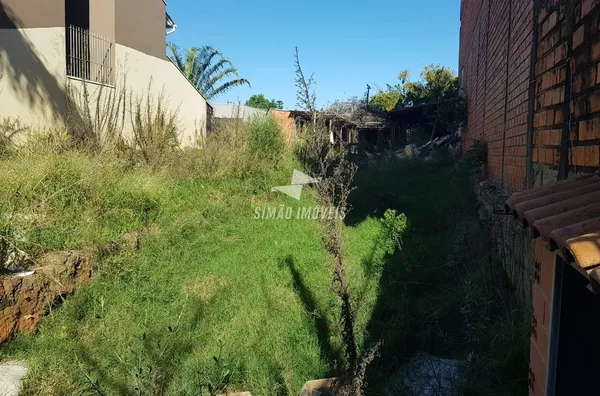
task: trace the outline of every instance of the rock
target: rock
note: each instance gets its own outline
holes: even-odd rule
[[[327,379],[314,380],[306,382],[300,393],[300,396],[331,396],[331,386],[333,385],[335,378],[329,378]]]
[[[60,302],[65,295],[72,294],[76,286],[89,281],[92,275],[92,262],[90,253],[82,251],[74,251],[72,252],[54,252],[46,254],[36,260],[37,266],[31,268],[32,274],[26,277],[18,276],[11,276],[0,279],[0,343],[5,342],[18,332],[34,330],[41,318],[49,312],[52,306]]]
[[[423,396],[449,396],[454,394],[453,386],[459,375],[459,368],[460,362],[456,360],[438,358],[425,353],[420,353],[405,365],[396,376],[398,380],[388,388],[386,394],[390,396],[396,395],[403,390],[407,390],[411,394]]]
[[[419,150],[415,144],[412,144],[405,146],[404,153],[404,155],[406,158],[410,158],[415,157],[419,155]]]
[[[0,395],[5,396],[18,396],[22,383],[27,373],[27,369],[25,363],[16,361],[9,361],[0,363]]]

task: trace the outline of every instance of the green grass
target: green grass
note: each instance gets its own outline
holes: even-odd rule
[[[152,170],[70,151],[67,156],[42,153],[8,157],[0,165],[19,177],[0,177],[0,184],[11,186],[0,203],[0,212],[24,209],[48,220],[32,226],[27,241],[19,241],[21,247],[40,250],[74,248],[116,239],[125,231],[146,227],[150,230],[139,251],[127,251],[97,263],[95,278],[90,285],[80,289],[41,323],[36,334],[22,335],[0,350],[0,356],[27,359],[30,369],[24,392],[39,395],[106,394],[195,395],[226,382],[229,390],[249,390],[254,395],[295,395],[305,381],[331,375],[343,355],[337,317],[339,303],[332,290],[331,276],[316,220],[254,220],[256,206],[313,206],[312,190],[306,189],[300,202],[269,190],[272,186],[288,184],[295,162],[288,159],[274,167],[264,164],[235,177],[180,177],[172,169]],[[357,189],[351,200],[354,207],[343,233],[359,348],[366,348],[378,338],[385,338],[384,354],[369,373],[373,393],[387,387],[386,381],[413,352],[421,350],[440,356],[464,359],[471,351],[478,365],[465,365],[463,390],[468,394],[508,394],[523,387],[526,374],[515,316],[509,316],[508,287],[493,282],[499,271],[489,271],[480,231],[472,220],[476,210],[467,177],[450,162],[432,163],[410,162],[375,168],[364,166],[357,176]],[[385,233],[380,219],[388,207],[406,214],[410,225],[403,236],[402,250],[387,256]],[[507,299],[503,307],[497,295]]]
[[[151,232],[138,252],[127,252],[99,263],[94,281],[89,286],[80,289],[42,323],[36,335],[22,335],[4,350],[4,354],[28,359],[31,369],[25,389],[30,394],[72,394],[84,390],[111,394],[136,393],[140,389],[146,394],[198,394],[203,384],[217,384],[226,370],[217,365],[212,356],[220,356],[231,371],[231,389],[252,390],[255,395],[294,394],[306,380],[323,377],[332,372],[330,358],[340,356],[339,335],[335,328],[335,304],[317,222],[310,220],[254,220],[254,207],[265,205],[313,205],[309,191],[300,202],[269,191],[270,186],[288,184],[294,164],[289,162],[275,170],[267,168],[249,179],[230,178],[171,181],[168,177],[136,170],[115,174],[110,166],[93,173],[97,158],[81,156],[71,162],[62,163],[60,175],[68,175],[75,169],[82,169],[66,181],[55,182],[54,186],[78,185],[92,174],[106,195],[77,198],[78,193],[72,192],[68,201],[60,206],[71,220],[49,226],[45,231],[55,235],[39,240],[54,248],[74,248],[126,230],[118,221],[119,217],[88,227],[83,220],[93,221],[102,209],[110,212],[124,206],[141,216],[145,210],[123,203],[152,202]],[[363,240],[376,238],[380,223],[370,219],[353,232]],[[360,261],[361,249],[351,249],[354,265],[350,271],[358,280],[363,277]],[[84,237],[86,228],[100,229],[93,237]],[[65,235],[69,230],[81,238],[70,238]],[[128,221],[131,227],[145,225]],[[361,312],[370,309],[366,303]],[[88,205],[96,208],[88,213]]]
[[[355,180],[358,188],[350,200],[355,208],[348,220],[349,224],[361,224],[367,217],[380,217],[390,207],[406,214],[409,226],[402,236],[402,249],[386,259],[379,283],[378,300],[365,330],[371,341],[382,338],[386,341],[381,358],[371,367],[369,391],[380,395],[385,389],[392,394],[403,394],[403,389],[397,385],[398,368],[418,352],[461,361],[461,379],[455,388],[456,394],[477,395],[509,395],[526,394],[529,341],[529,315],[520,302],[516,300],[500,264],[490,261],[488,233],[478,222],[476,201],[471,189],[470,174],[472,162],[469,158],[460,163],[444,158],[434,162],[424,162],[418,159],[396,162],[375,167],[362,166]]]

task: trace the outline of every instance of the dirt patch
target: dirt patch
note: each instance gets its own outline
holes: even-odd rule
[[[43,316],[44,316],[67,295],[72,294],[77,286],[90,280],[92,276],[92,254],[87,251],[71,251],[69,252],[54,252],[45,254],[36,260],[36,266],[30,269],[34,274],[27,276],[12,276],[0,280],[0,343],[5,342],[21,331],[33,331]]]
[[[195,280],[192,282],[188,283],[183,286],[183,291],[185,294],[192,295],[199,297],[202,301],[208,301],[214,295],[216,291],[226,286],[228,282],[225,278],[215,275],[208,275]]]

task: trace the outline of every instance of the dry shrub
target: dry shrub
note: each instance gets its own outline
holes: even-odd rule
[[[164,89],[156,98],[152,94],[152,81],[149,82],[147,94],[131,100],[133,143],[137,152],[143,159],[146,164],[153,165],[159,165],[164,164],[170,153],[178,149],[179,145],[178,134],[179,134],[178,111],[171,112],[164,96]]]
[[[202,152],[199,158],[199,171],[202,176],[213,178],[228,176],[241,177],[245,175],[249,172],[253,162],[249,149],[248,128],[247,123],[240,119],[235,118],[228,120],[220,120],[215,123],[213,131],[204,141]]]
[[[0,122],[0,157],[4,156],[8,154],[16,148],[16,143],[15,141],[18,136],[26,131],[26,129],[21,123],[18,119],[8,118],[10,117],[4,117]]]
[[[126,111],[126,76],[123,80],[118,89],[99,85],[94,92],[90,92],[90,85],[84,81],[81,84],[81,89],[77,89],[71,82],[67,87],[67,111],[65,117],[65,123],[66,129],[74,145],[79,148],[83,148],[96,152],[112,152],[116,151],[124,146],[123,134]]]

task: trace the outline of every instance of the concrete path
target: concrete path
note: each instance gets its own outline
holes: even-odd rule
[[[0,363],[0,396],[17,396],[21,387],[21,384],[27,373],[27,369],[24,362],[14,361],[8,361]]]

